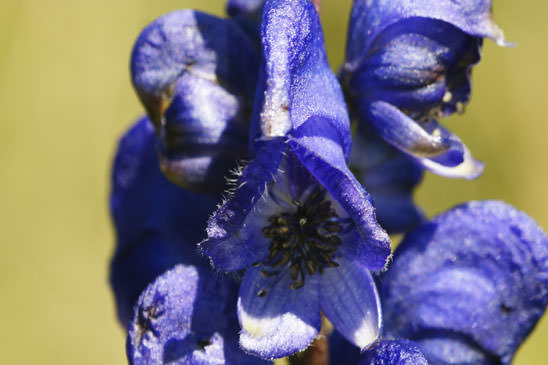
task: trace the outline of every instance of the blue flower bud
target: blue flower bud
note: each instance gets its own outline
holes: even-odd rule
[[[156,129],[159,142],[159,156],[162,169],[169,179],[182,187],[198,190],[223,191],[224,178],[229,170],[235,167],[238,160],[246,157],[249,125],[258,67],[258,57],[255,45],[235,22],[218,18],[197,11],[183,10],[173,12],[161,17],[145,28],[137,40],[132,53],[131,68],[133,84]]]
[[[394,254],[394,261],[381,279],[380,291],[383,305],[384,335],[393,338],[406,338],[416,341],[429,361],[434,363],[453,364],[471,363],[475,364],[510,363],[515,352],[531,331],[545,310],[548,300],[548,238],[531,218],[505,203],[492,201],[466,203],[438,216],[429,222],[423,224],[405,238]]]
[[[220,277],[206,268],[183,265],[178,265],[155,280],[141,295],[135,309],[134,316],[129,328],[127,346],[127,351],[129,362],[136,365],[173,363],[184,364],[229,364],[234,365],[257,364],[266,364],[267,362],[247,355],[238,347],[237,336],[238,330],[234,307],[236,296],[236,286],[228,279]]]
[[[483,164],[473,159],[470,152],[456,136],[438,124],[437,119],[455,112],[462,112],[470,94],[470,75],[472,68],[479,60],[483,36],[494,39],[504,45],[504,35],[491,19],[491,0],[457,2],[448,0],[434,1],[374,1],[356,0],[352,11],[347,48],[346,62],[343,69],[342,78],[353,107],[361,121],[370,125],[390,144],[411,156],[426,169],[441,175],[451,177],[475,178],[483,172]]]

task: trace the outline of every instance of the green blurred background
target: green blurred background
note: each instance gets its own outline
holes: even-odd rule
[[[107,282],[107,267],[113,248],[113,234],[107,207],[110,165],[117,139],[142,111],[129,82],[128,61],[131,47],[140,30],[157,16],[178,8],[195,8],[218,14],[223,12],[223,1],[127,0],[70,1],[66,0],[0,0],[0,163],[0,225],[1,239],[0,266],[1,312],[0,357],[3,364],[120,364],[125,362],[124,349],[125,335],[115,319],[114,304]],[[546,229],[548,225],[548,148],[545,135],[548,131],[544,114],[547,105],[548,23],[545,19],[548,3],[538,0],[527,1],[495,0],[495,18],[510,40],[519,44],[515,49],[502,49],[487,40],[482,64],[475,68],[473,98],[464,116],[452,117],[444,123],[460,136],[487,167],[485,174],[475,182],[450,180],[428,175],[418,192],[418,199],[430,216],[461,202],[473,199],[502,199],[525,211]],[[324,0],[322,14],[331,64],[337,68],[342,60],[350,1]],[[548,322],[545,318],[518,352],[515,364],[545,364],[548,357]]]

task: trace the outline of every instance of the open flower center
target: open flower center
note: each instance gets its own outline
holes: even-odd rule
[[[302,202],[295,199],[292,203],[296,210],[271,216],[268,220],[270,224],[262,229],[265,237],[271,239],[269,259],[264,264],[263,274],[269,276],[279,274],[282,269],[289,269],[292,280],[291,289],[301,288],[304,284],[306,274],[323,273],[324,267],[335,267],[339,265],[334,259],[334,255],[342,241],[339,235],[344,229],[345,221],[339,218],[330,201],[326,199],[326,190],[317,186]]]

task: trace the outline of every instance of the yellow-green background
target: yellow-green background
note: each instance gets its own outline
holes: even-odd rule
[[[142,27],[156,17],[173,9],[191,7],[222,14],[222,1],[128,0],[0,0],[0,358],[2,364],[124,364],[124,334],[115,319],[113,302],[107,283],[107,266],[113,247],[113,236],[107,209],[110,164],[117,138],[142,111],[129,83],[128,60],[132,44]],[[546,123],[548,67],[548,3],[540,0],[515,1],[495,0],[495,18],[510,40],[519,44],[515,49],[502,49],[487,40],[482,64],[475,68],[473,98],[464,116],[450,118],[444,123],[458,134],[487,166],[485,174],[477,181],[456,181],[428,175],[418,192],[418,200],[431,215],[470,199],[502,199],[529,213],[543,228],[548,228],[548,127]],[[350,1],[324,0],[322,14],[331,64],[337,68],[342,60]],[[516,364],[545,364],[548,357],[548,322],[544,319],[517,355]]]

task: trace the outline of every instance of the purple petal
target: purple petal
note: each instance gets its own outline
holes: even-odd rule
[[[285,147],[285,142],[280,139],[267,142],[254,159],[243,170],[237,182],[237,187],[233,193],[213,215],[208,222],[207,230],[208,238],[200,244],[202,249],[211,259],[216,268],[226,271],[233,271],[243,269],[263,259],[268,252],[269,243],[264,237],[262,230],[274,206],[267,200],[262,199],[277,173]]]
[[[385,193],[372,191],[372,195],[375,205],[376,213],[380,225],[391,234],[406,232],[424,220],[424,214],[421,209],[416,206],[410,194],[406,192],[402,193],[389,192]]]
[[[472,179],[477,178],[483,171],[483,164],[472,157],[470,152],[456,136],[433,120],[428,123],[419,124],[410,118],[394,106],[382,101],[378,101],[362,107],[362,111],[370,115],[368,119],[377,133],[382,136],[385,140],[403,152],[411,156],[426,169],[443,176]]]
[[[193,242],[181,242],[159,232],[141,232],[141,234],[135,241],[128,243],[125,249],[117,251],[111,260],[109,277],[111,286],[115,296],[118,319],[125,329],[131,319],[134,306],[141,292],[157,277],[168,269],[180,263],[196,264],[206,266],[208,262],[197,254]]]
[[[370,196],[362,187],[347,167],[341,145],[337,136],[336,130],[329,121],[318,118],[312,118],[298,129],[292,132],[289,144],[302,163],[319,182],[328,189],[330,193],[352,219],[360,238],[355,244],[356,248],[354,254],[359,256],[363,263],[371,270],[377,270],[383,268],[390,253],[390,241],[388,236],[376,220],[374,208],[370,200]]]
[[[348,340],[363,350],[376,341],[379,335],[381,324],[381,308],[375,284],[368,270],[356,261],[340,260],[338,268],[326,268],[320,278],[320,304],[323,312],[337,330]]]
[[[135,309],[135,315],[129,329],[127,349],[129,362],[133,364],[186,363],[215,364],[263,364],[261,360],[248,356],[239,349],[235,337],[237,330],[234,309],[235,289],[232,283],[214,275],[206,268],[179,265],[161,276],[143,292]]]
[[[207,80],[220,81],[230,89],[239,91],[250,97],[254,95],[255,81],[252,70],[256,67],[258,60],[252,43],[235,23],[192,10],[179,10],[162,16],[145,28],[137,40],[132,53],[131,70],[133,83],[142,101],[156,125],[161,121],[161,115],[171,101],[172,89],[179,77],[187,73]],[[242,78],[244,74],[251,77]]]
[[[197,190],[223,191],[225,173],[236,166],[236,161],[246,156],[251,105],[256,84],[259,62],[256,46],[236,23],[191,10],[174,11],[159,18],[143,30],[134,47],[131,62],[132,81],[139,96],[156,128],[161,144],[160,154],[163,169],[169,179],[186,188]]]
[[[395,24],[384,31],[374,42],[372,51],[357,65],[346,63],[343,75],[353,96],[370,100],[383,100],[417,114],[440,116],[450,114],[448,107],[452,107],[451,113],[468,102],[470,89],[470,73],[473,66],[479,62],[482,40],[465,34],[449,24],[427,18],[412,18]],[[442,110],[437,110],[438,105],[442,106]]]
[[[247,108],[240,97],[219,86],[216,82],[186,73],[177,80],[171,102],[164,114],[165,120],[161,137],[160,160],[163,171],[170,180],[185,188],[203,191],[224,191],[225,177],[230,170],[236,167],[236,162],[246,157],[250,116],[246,112]]]
[[[455,166],[448,166],[441,163],[435,159],[418,159],[418,162],[426,169],[438,175],[451,178],[457,178],[476,179],[484,172],[484,165],[481,161],[474,159],[468,148],[464,145],[462,145],[463,151],[462,158],[463,158],[462,162]]]
[[[409,338],[418,342],[428,358],[444,363],[460,363],[466,359],[475,359],[474,363],[497,361],[509,364],[514,353],[533,328],[548,304],[548,239],[534,221],[523,213],[499,201],[470,202],[455,208],[422,225],[407,237],[397,250],[393,263],[383,278],[380,289],[384,312],[385,330],[388,336]]]
[[[143,118],[134,125],[120,141],[112,172],[112,187],[110,199],[110,208],[116,231],[116,250],[110,267],[110,281],[115,294],[119,319],[124,326],[129,322],[133,306],[142,290],[158,275],[178,263],[184,263],[196,265],[207,265],[207,261],[200,257],[195,246],[204,236],[207,217],[214,208],[216,201],[215,197],[181,190],[168,181],[163,175],[158,165],[153,126],[147,118]]]
[[[361,107],[362,110],[369,115],[368,119],[375,130],[380,135],[388,142],[402,151],[418,158],[422,158],[435,157],[450,151],[454,144],[453,140],[449,138],[441,133],[433,133],[439,125],[435,125],[432,131],[427,130],[421,125],[406,115],[400,110],[391,104],[383,101],[377,101]],[[455,165],[462,161],[462,156],[460,161],[456,160]]]
[[[264,276],[260,268],[250,268],[246,273],[240,288],[238,303],[238,315],[242,329],[240,337],[240,344],[245,351],[265,359],[280,358],[306,349],[318,334],[321,326],[321,319],[318,294],[318,283],[317,274],[307,277],[305,285],[301,288],[296,290],[290,289],[292,281],[288,270],[275,276]]]
[[[465,0],[461,1],[445,0],[434,1],[426,0],[381,0],[375,1],[355,0],[351,16],[347,49],[347,59],[351,62],[365,58],[365,54],[369,53],[371,45],[386,28],[400,21],[417,17],[435,19],[451,24],[465,33],[472,36],[493,38],[498,44],[505,44],[503,32],[497,27],[492,18],[491,7],[491,0]]]
[[[183,221],[187,221],[194,227],[206,218],[216,203],[216,197],[211,195],[188,192],[178,188],[167,180],[163,175],[159,167],[155,145],[156,139],[153,127],[148,118],[142,118],[133,125],[120,140],[114,162],[111,180],[112,184],[110,203],[112,214],[121,241],[130,242],[136,239],[142,232],[135,227],[140,227],[142,231],[151,230],[171,230]],[[196,233],[189,237],[190,240],[200,240],[203,234],[200,230],[195,230]]]
[[[450,332],[440,331],[435,331],[420,339],[420,347],[430,363],[437,364],[472,364],[476,365],[511,364],[507,361],[502,361],[496,356],[487,352],[483,349],[475,345],[474,343],[464,336]]]
[[[349,119],[340,85],[330,69],[325,52],[323,33],[317,12],[313,4],[308,0],[285,1],[281,0],[271,0],[265,6],[261,32],[263,56],[263,68],[259,83],[264,89],[264,93],[257,93],[256,110],[254,114],[253,127],[262,137],[284,136],[292,129],[296,129],[313,117],[329,119],[340,135],[344,153],[348,157],[350,149]]]
[[[411,341],[403,340],[397,340],[391,341],[383,340],[373,348],[363,353],[360,358],[358,365],[376,365],[380,364],[401,365],[427,365],[428,362],[417,345]]]

